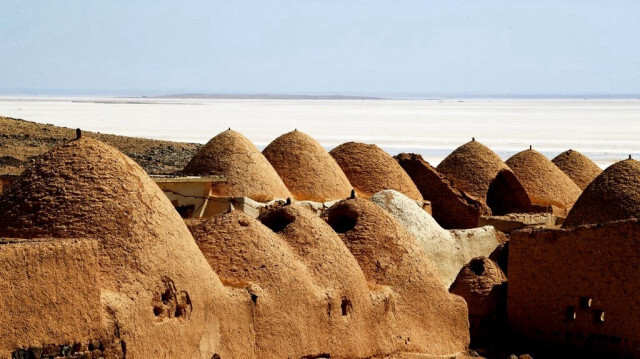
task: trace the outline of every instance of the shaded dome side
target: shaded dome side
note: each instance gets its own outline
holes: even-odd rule
[[[504,169],[499,171],[494,179],[490,182],[486,197],[486,204],[491,209],[492,215],[503,215],[511,213],[518,213],[537,212],[541,210],[533,205],[524,187],[520,181],[511,170]]]
[[[263,150],[263,154],[274,168],[296,200],[307,200],[319,202],[324,202],[348,197],[352,187],[346,176],[333,157],[316,141],[305,133],[296,130],[285,134],[275,139]]]
[[[227,181],[215,183],[212,190],[216,196],[233,197],[245,196],[258,201],[264,202],[278,198],[282,199],[291,197],[291,194],[275,170],[254,144],[241,134],[232,130],[227,130],[217,135],[201,148],[185,167],[183,173],[197,175],[223,175]]]
[[[576,202],[564,223],[564,227],[571,227],[581,225],[602,223],[630,218],[640,218],[640,163],[632,158],[612,164],[590,183]]]
[[[513,171],[524,187],[530,199],[532,204],[543,206],[554,206],[561,209],[567,209],[571,208],[582,192],[577,185],[563,172],[555,165],[543,155],[537,151],[529,149],[514,155],[505,162]]]
[[[577,151],[570,149],[556,156],[552,161],[557,166],[570,178],[574,181],[579,188],[583,191],[603,170],[586,156]]]
[[[395,160],[387,153],[376,145],[369,145],[361,143],[349,142],[341,145],[331,150],[330,154],[334,158],[358,193],[367,198],[382,190],[391,189],[398,191],[415,200],[419,201],[423,200],[422,196],[414,183],[409,176]]]

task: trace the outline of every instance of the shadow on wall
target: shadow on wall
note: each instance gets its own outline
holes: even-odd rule
[[[486,201],[491,210],[493,215],[505,215],[511,213],[526,213],[532,211],[532,205],[524,188],[513,172],[505,170],[501,170],[496,176],[490,184],[487,193]]]

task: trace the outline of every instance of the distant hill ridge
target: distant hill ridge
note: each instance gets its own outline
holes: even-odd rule
[[[30,160],[58,145],[75,138],[75,129],[38,123],[0,116],[0,175],[13,175],[20,174]],[[82,135],[100,140],[113,146],[126,154],[138,163],[150,174],[170,174],[181,170],[202,145],[198,144],[156,140],[83,131]]]
[[[306,95],[284,94],[170,94],[172,95],[151,96],[151,98],[185,99],[274,99],[307,100],[381,100],[386,99],[381,97],[360,96],[340,95]]]

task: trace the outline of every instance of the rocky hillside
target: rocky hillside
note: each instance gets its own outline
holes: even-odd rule
[[[29,161],[33,158],[47,151],[56,145],[75,138],[75,129],[37,123],[0,116],[0,175],[20,174]],[[95,138],[112,145],[136,161],[150,174],[165,174],[174,173],[182,169],[202,145],[198,144],[155,140],[132,137],[114,135],[83,131],[83,136]]]

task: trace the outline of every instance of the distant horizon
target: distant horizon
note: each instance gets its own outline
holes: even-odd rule
[[[124,98],[175,99],[280,99],[303,100],[307,99],[348,100],[355,100],[359,99],[368,100],[445,100],[468,99],[576,99],[588,99],[593,100],[602,99],[613,100],[640,99],[640,94],[605,94],[589,93],[563,94],[543,93],[521,94],[479,93],[446,93],[442,94],[430,93],[404,93],[400,92],[378,93],[356,92],[244,92],[194,92],[156,93],[149,91],[117,92],[101,91],[37,91],[33,90],[27,91],[4,91],[0,89],[0,97],[10,98],[21,97],[40,97],[81,98],[85,97]]]

